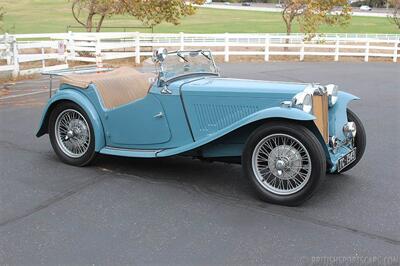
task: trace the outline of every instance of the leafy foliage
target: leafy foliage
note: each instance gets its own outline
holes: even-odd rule
[[[348,24],[351,18],[351,8],[347,0],[284,0],[282,2],[283,6],[282,17],[285,23],[288,35],[290,35],[292,31],[292,25],[294,20],[297,19],[301,29],[308,37],[312,37],[318,30],[320,26],[324,24],[331,25],[337,25],[344,26]]]
[[[128,13],[135,17],[141,21],[148,26],[154,26],[164,21],[175,25],[179,24],[181,18],[186,16],[193,15],[196,9],[192,4],[203,4],[205,0],[195,0],[190,2],[186,2],[181,0],[149,0],[145,1],[141,0],[123,0],[126,6]]]
[[[390,22],[397,26],[400,31],[400,0],[391,0],[389,1],[393,8],[393,12],[392,14],[388,16]]]
[[[95,28],[97,32],[100,31],[102,24],[106,18],[114,15],[127,13],[135,17],[148,26],[153,26],[159,24],[164,21],[177,25],[182,17],[195,14],[195,8],[193,4],[203,4],[205,0],[195,0],[188,2],[180,0],[108,0],[72,0],[72,14],[76,21],[90,32]],[[85,19],[81,19],[81,14],[85,14]],[[95,20],[96,16],[98,18],[96,23]]]
[[[5,13],[4,7],[0,7],[0,32],[4,31],[3,30],[3,23],[2,25],[4,17]]]

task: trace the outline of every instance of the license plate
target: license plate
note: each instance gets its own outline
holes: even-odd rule
[[[354,148],[348,153],[339,159],[338,164],[338,172],[342,171],[343,169],[356,160],[356,148]]]

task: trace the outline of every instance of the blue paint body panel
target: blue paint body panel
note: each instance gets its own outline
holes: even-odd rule
[[[291,100],[294,95],[299,92],[304,90],[307,84],[287,83],[282,83],[248,80],[213,78],[208,78],[197,80],[183,85],[181,90],[184,103],[193,133],[196,141],[208,136],[222,131],[237,123],[245,125],[249,117],[260,111],[273,114],[265,117],[259,117],[260,119],[272,117],[280,117],[285,118],[292,113],[283,108],[274,109],[267,111],[270,108],[277,108],[283,100]],[[308,120],[306,119],[300,119],[301,115],[297,113],[299,117],[289,119]]]
[[[50,108],[59,101],[66,100],[74,102],[83,108],[88,115],[94,128],[96,143],[96,151],[105,154],[122,156],[151,158],[171,156],[181,154],[199,153],[202,157],[224,157],[241,156],[247,138],[255,128],[257,121],[273,118],[280,118],[298,121],[313,121],[315,117],[296,108],[290,108],[280,107],[282,101],[290,101],[295,94],[304,90],[308,84],[233,79],[205,76],[197,76],[174,81],[167,86],[170,93],[162,94],[156,82],[145,97],[112,109],[106,109],[93,83],[86,89],[81,89],[63,84],[48,102],[44,110],[40,124],[38,136],[45,134],[47,129],[47,121]],[[329,135],[337,136],[341,141],[345,138],[342,131],[343,126],[347,121],[346,109],[349,102],[359,98],[344,92],[339,92],[338,102],[329,111]],[[340,147],[335,153],[326,146],[327,159],[332,166],[330,170],[335,171],[338,159],[347,153],[353,147],[349,146]]]
[[[70,101],[75,103],[84,109],[84,110],[89,117],[91,122],[93,126],[95,137],[95,150],[100,151],[105,145],[105,137],[102,122],[98,113],[96,109],[85,93],[80,89],[75,88],[63,85],[48,101],[45,107],[41,118],[40,123],[39,131],[37,137],[44,134],[40,132],[48,125],[45,124],[46,120],[50,114],[48,111],[53,105],[60,101]]]
[[[241,95],[247,94],[247,95],[251,94],[251,97],[263,97],[276,94],[290,94],[294,95],[298,92],[302,91],[310,84],[303,83],[281,82],[277,82],[258,80],[252,80],[212,77],[208,77],[187,82],[183,92],[189,93],[192,95],[202,95],[212,93],[212,95],[225,97],[227,93],[238,93]]]
[[[300,110],[292,108],[287,108],[275,107],[268,109],[259,111],[240,120],[233,123],[219,131],[205,136],[187,145],[173,149],[165,150],[157,153],[157,157],[163,157],[178,154],[192,150],[218,139],[231,132],[253,122],[258,121],[263,119],[280,117],[295,120],[303,120],[303,121],[316,119],[313,115],[305,113]],[[221,154],[226,154],[227,151],[221,150]],[[229,156],[237,156],[237,154],[232,154]],[[218,157],[223,155],[215,155],[214,157]]]
[[[342,130],[345,123],[348,121],[347,116],[347,107],[349,103],[350,102],[354,100],[359,100],[359,98],[351,94],[344,92],[339,91],[338,96],[338,100],[335,105],[331,108],[329,110],[329,135],[334,136],[343,141],[345,137]]]
[[[171,134],[166,116],[165,111],[160,102],[154,95],[149,94],[144,98],[129,104],[105,112],[105,119],[104,123],[106,131],[107,141],[107,145],[115,147],[126,147],[140,145],[160,144],[168,142],[171,138]]]
[[[343,132],[343,128],[344,124],[348,122],[347,111],[347,107],[350,102],[354,100],[359,100],[359,98],[351,94],[344,92],[338,92],[338,100],[334,106],[329,109],[329,136],[336,136],[340,141],[344,141],[345,137]],[[328,170],[332,173],[336,171],[338,162],[340,158],[344,156],[351,151],[352,147],[353,149],[352,144],[348,144],[339,147],[335,152],[330,148],[328,148],[329,154],[328,161],[330,166],[332,166]]]

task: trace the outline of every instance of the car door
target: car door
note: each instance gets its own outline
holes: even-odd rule
[[[106,141],[107,145],[112,147],[133,148],[137,145],[142,148],[143,145],[158,144],[164,143],[169,141],[171,137],[170,131],[163,107],[157,98],[153,94],[149,94],[142,99],[141,99],[114,109],[106,111],[105,116]]]

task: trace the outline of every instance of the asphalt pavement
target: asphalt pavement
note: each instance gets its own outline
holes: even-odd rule
[[[240,166],[221,163],[207,163],[187,158],[176,157],[151,160],[102,156],[90,167],[78,168],[62,164],[53,152],[47,135],[37,140],[35,134],[43,106],[47,99],[47,80],[27,81],[0,87],[0,214],[0,264],[23,265],[85,264],[186,265],[309,265],[328,258],[375,257],[387,265],[400,265],[400,177],[398,170],[400,159],[400,143],[398,139],[400,128],[400,65],[391,63],[346,63],[342,62],[306,63],[277,62],[273,63],[241,63],[220,65],[223,75],[230,77],[269,80],[334,83],[344,90],[359,96],[362,100],[351,103],[351,107],[363,120],[367,134],[367,149],[363,159],[355,168],[342,175],[329,175],[314,196],[300,207],[283,207],[261,202],[255,196],[249,184],[242,174]]]

